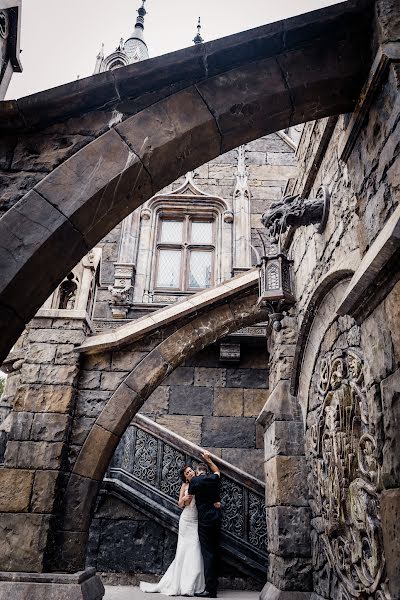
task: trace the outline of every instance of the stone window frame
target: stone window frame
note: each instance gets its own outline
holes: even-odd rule
[[[102,71],[108,71],[128,65],[129,63],[128,56],[127,58],[126,54],[120,51],[116,51],[110,55],[105,58],[102,67]]]
[[[198,292],[208,288],[203,287],[191,288],[189,284],[190,268],[190,255],[192,250],[207,251],[212,252],[210,287],[215,286],[215,277],[217,254],[217,241],[216,237],[217,221],[218,215],[215,210],[203,209],[199,207],[195,208],[190,207],[184,210],[178,210],[171,207],[163,207],[157,211],[156,220],[156,229],[152,278],[152,290],[157,293],[181,293],[185,294]],[[160,251],[164,249],[180,249],[182,253],[179,278],[179,288],[157,286],[157,282]],[[209,244],[192,244],[190,237],[191,222],[212,222],[212,242]],[[181,243],[175,243],[163,242],[161,239],[162,221],[183,221],[183,238]]]
[[[154,283],[154,267],[156,236],[156,225],[159,211],[171,210],[182,213],[189,211],[202,214],[206,211],[215,215],[215,264],[213,285],[217,285],[226,279],[232,277],[233,257],[232,251],[233,237],[233,217],[230,205],[223,198],[206,194],[190,184],[186,184],[174,192],[154,197],[142,207],[140,215],[140,231],[137,252],[137,268],[135,280],[134,298],[137,303],[143,303],[153,302],[152,294],[167,295],[165,291],[155,292]],[[185,297],[197,293],[198,289],[184,292],[168,289],[168,295],[176,297]]]

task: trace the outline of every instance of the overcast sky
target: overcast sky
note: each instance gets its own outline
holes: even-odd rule
[[[137,7],[141,4],[141,0],[23,0],[21,41],[23,74],[14,74],[7,95],[8,99],[21,97],[71,81],[91,75],[94,68],[96,55],[104,41],[106,55],[114,50],[122,36],[125,40],[134,28]],[[207,41],[292,16],[338,3],[338,0],[146,0],[145,39],[152,57],[189,46],[196,32],[197,17],[201,16],[203,38]]]

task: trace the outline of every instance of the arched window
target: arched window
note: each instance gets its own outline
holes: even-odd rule
[[[115,60],[108,66],[108,70],[114,70],[119,68],[125,66],[125,63],[120,60]]]

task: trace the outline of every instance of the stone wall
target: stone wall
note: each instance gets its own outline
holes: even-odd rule
[[[241,351],[242,357],[240,363],[234,366],[221,364],[219,357],[219,346],[215,345],[205,349],[176,369],[152,395],[145,404],[141,412],[156,420],[160,424],[196,444],[206,448],[218,456],[256,477],[263,480],[263,444],[261,427],[254,422],[268,396],[268,384],[267,355],[265,343],[260,345],[242,344]]]
[[[94,566],[98,572],[117,573],[123,573],[130,578],[145,575],[144,580],[152,580],[148,576],[160,575],[164,573],[174,558],[176,548],[177,536],[151,519],[119,500],[109,496],[100,499],[91,527],[87,558],[87,566]]]
[[[336,600],[346,597],[398,599],[400,586],[398,576],[399,548],[391,530],[399,513],[398,449],[394,437],[393,424],[398,422],[399,354],[399,262],[382,260],[381,266],[371,265],[376,247],[390,256],[391,241],[376,241],[386,222],[399,207],[399,146],[400,92],[398,62],[388,59],[387,70],[380,72],[377,65],[354,115],[345,115],[306,124],[296,155],[299,162],[299,176],[291,191],[315,199],[320,184],[327,186],[331,195],[330,213],[325,229],[319,233],[314,225],[303,226],[284,235],[293,263],[295,306],[284,320],[281,332],[272,332],[270,343],[270,395],[260,419],[265,429],[265,468],[268,487],[274,491],[267,509],[267,521],[277,534],[269,542],[270,558],[269,582],[262,593],[265,598],[275,597],[276,589],[306,592],[315,600]],[[353,273],[362,274],[367,282],[364,294],[357,301],[363,310],[353,309],[357,320],[339,310]],[[296,461],[298,481],[297,510],[294,496],[284,482],[295,479],[288,475]],[[301,436],[288,445],[288,431],[293,432],[302,420],[305,427],[305,452]],[[372,85],[373,77],[378,77],[381,85]],[[301,497],[307,501],[301,509]],[[308,479],[308,491],[303,485]]]
[[[268,377],[266,344],[261,339],[258,345],[253,342],[242,343],[240,363],[234,366],[223,365],[219,360],[219,345],[214,345],[203,350],[174,371],[151,395],[140,412],[188,440],[206,448],[227,461],[258,478],[263,479],[262,431],[255,421],[268,396]],[[75,419],[70,450],[70,460],[74,460],[78,450],[84,442],[90,427],[113,392],[127,375],[130,369],[143,358],[158,340],[157,335],[151,339],[137,343],[128,350],[100,356],[88,356],[83,363],[79,378]]]

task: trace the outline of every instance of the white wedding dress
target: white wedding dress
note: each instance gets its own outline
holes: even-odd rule
[[[195,498],[193,497],[191,503],[183,509],[179,522],[178,540],[175,558],[162,578],[158,583],[154,584],[144,582],[140,582],[140,589],[145,592],[158,592],[165,595],[172,596],[192,596],[196,593],[201,593],[205,588],[204,569],[198,533],[198,522],[197,509],[195,503]]]

